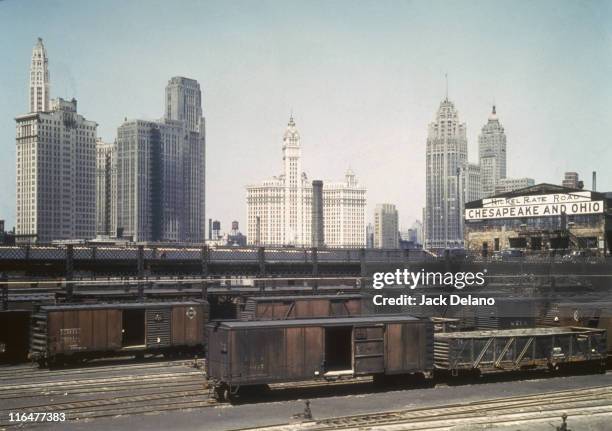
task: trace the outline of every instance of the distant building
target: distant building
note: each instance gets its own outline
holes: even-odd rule
[[[370,249],[374,248],[374,227],[372,223],[368,223],[366,227],[366,248]]]
[[[463,232],[462,205],[465,198],[461,196],[460,177],[462,171],[468,166],[466,127],[464,123],[460,122],[457,110],[452,102],[446,97],[440,104],[435,120],[429,126],[426,148],[426,180],[425,247],[432,249],[439,249],[461,247],[463,243]]]
[[[59,98],[49,102],[49,82],[48,61],[43,41],[39,38],[33,50],[30,72],[30,113],[16,117],[16,150],[17,156],[16,175],[16,211],[17,215],[16,236],[18,241],[46,243],[56,240],[90,239],[95,236],[95,190],[96,142],[97,124],[86,119],[77,113],[77,101],[73,99],[69,101]]]
[[[324,238],[324,219],[323,196],[323,182],[319,180],[312,181],[313,196],[312,201],[312,225],[311,229],[312,239],[312,247],[323,247],[325,243]]]
[[[518,249],[526,253],[546,251],[556,251],[563,253],[573,250],[586,250],[590,253],[609,254],[612,241],[612,216],[610,210],[612,203],[612,195],[549,184],[540,184],[496,195],[466,204],[465,215],[465,240],[466,248],[487,255],[491,252],[509,249]]]
[[[99,138],[96,143],[96,235],[109,236],[116,236],[116,201],[117,197],[116,180],[116,147],[115,143],[105,143]]]
[[[292,116],[283,137],[283,170],[281,175],[247,187],[247,237],[250,244],[288,246],[310,247],[312,243],[312,212],[313,188],[301,166],[301,149],[300,136]],[[354,173],[349,168],[342,182],[323,182],[323,203],[324,237],[325,245],[329,247],[363,247],[365,243],[365,225],[366,189],[360,186]]]
[[[481,198],[482,196],[481,168],[478,164],[468,163],[467,168],[462,171],[463,197],[464,201],[462,203],[463,206],[467,202]]]
[[[482,127],[481,132],[478,138],[479,148],[479,161],[481,172],[481,179],[482,187],[481,196],[486,197],[495,194],[497,185],[500,179],[506,178],[506,136],[503,128],[498,119],[495,106],[493,107],[487,123]],[[475,199],[469,198],[468,202]]]
[[[238,221],[232,221],[231,227],[232,227],[230,231],[227,236],[227,245],[234,246],[247,246],[247,240],[246,236],[241,233],[239,229],[239,225]]]
[[[398,212],[394,204],[380,204],[376,206],[374,217],[374,248],[393,249],[399,248],[399,237]]]
[[[568,188],[578,189],[582,189],[584,187],[584,183],[583,182],[579,180],[579,174],[576,172],[565,172],[564,177],[562,181],[562,186]]]
[[[204,183],[205,179],[205,131],[201,105],[201,90],[196,80],[180,77],[172,77],[166,88],[166,102],[165,117],[159,121],[134,120],[126,121],[117,129],[117,228],[137,241],[203,242],[205,229]]]
[[[504,178],[499,180],[496,186],[496,194],[504,193],[513,191],[528,187],[535,185],[534,179],[524,177],[526,178]]]

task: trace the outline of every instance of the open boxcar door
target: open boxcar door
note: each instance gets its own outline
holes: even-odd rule
[[[364,374],[381,373],[385,371],[384,350],[384,338],[385,325],[373,325],[371,326],[355,326],[353,332],[353,369],[355,375]]]

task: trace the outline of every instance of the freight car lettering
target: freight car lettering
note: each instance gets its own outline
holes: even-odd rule
[[[80,336],[81,328],[61,328],[60,331],[60,339],[62,344],[67,348],[71,350],[76,350],[80,349]]]

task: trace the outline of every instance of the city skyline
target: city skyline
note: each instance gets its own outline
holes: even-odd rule
[[[163,95],[158,94],[171,76],[187,76],[201,82],[207,126],[207,218],[245,223],[244,186],[278,170],[277,145],[291,109],[302,133],[309,178],[335,178],[350,165],[359,174],[360,182],[368,188],[368,217],[371,221],[376,202],[396,203],[402,228],[419,219],[425,202],[425,147],[427,127],[444,93],[444,73],[449,73],[450,95],[466,124],[470,162],[476,162],[477,138],[494,101],[508,138],[508,177],[535,177],[537,182],[560,183],[564,171],[576,171],[587,180],[584,188],[590,188],[590,171],[598,171],[598,190],[612,190],[612,178],[605,175],[606,162],[612,154],[606,141],[612,124],[612,93],[606,79],[612,69],[611,34],[606,24],[611,5],[596,2],[583,5],[544,2],[516,9],[473,2],[448,7],[442,3],[366,4],[357,11],[346,10],[344,2],[283,5],[277,2],[263,2],[258,9],[246,3],[192,5],[187,24],[162,41],[147,29],[151,20],[164,20],[166,4],[140,11],[135,3],[126,4],[123,16],[106,31],[102,20],[92,26],[78,20],[88,12],[107,16],[112,7],[51,2],[38,5],[39,15],[29,14],[30,2],[1,2],[0,23],[13,36],[0,42],[1,51],[8,61],[0,82],[5,97],[0,106],[0,133],[5,143],[1,178],[6,185],[0,192],[0,214],[9,228],[15,224],[15,117],[28,111],[28,70],[33,42],[42,36],[50,59],[51,97],[78,98],[80,112],[99,123],[98,134],[105,142],[112,142],[124,117],[158,119]],[[287,22],[289,16],[300,16],[300,29]],[[142,13],[141,19],[128,28],[126,19]],[[65,32],[65,22],[75,22],[70,32]],[[571,33],[564,31],[570,21],[574,27]],[[454,35],[437,34],[440,27]],[[164,57],[162,62],[153,63],[155,55]],[[424,48],[418,40],[429,40]],[[210,25],[201,25],[193,16]]]

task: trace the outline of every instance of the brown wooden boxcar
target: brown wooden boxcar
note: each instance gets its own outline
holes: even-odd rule
[[[341,294],[337,295],[311,295],[271,296],[251,297],[246,299],[241,316],[241,320],[269,320],[323,317],[344,317],[361,315],[364,307],[364,296],[357,294]]]
[[[208,304],[204,302],[188,301],[190,302],[156,302],[60,305],[44,306],[33,316],[32,325],[31,354],[41,364],[51,363],[64,360],[68,357],[96,357],[129,352],[139,355],[146,353],[161,353],[170,354],[186,352],[190,353],[203,352],[205,344],[205,326],[208,322]]]
[[[260,385],[277,382],[300,381],[321,378],[327,379],[365,375],[381,376],[430,372],[433,368],[433,326],[430,321],[409,316],[388,315],[376,316],[265,321],[232,321],[211,323],[207,326],[209,343],[207,354],[207,373],[216,396],[222,399],[229,399],[241,386]]]
[[[10,362],[14,363],[26,360],[28,353],[28,344],[30,329],[30,310],[5,310],[0,312],[0,363]]]

